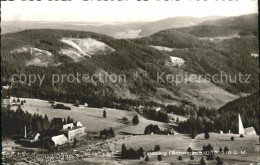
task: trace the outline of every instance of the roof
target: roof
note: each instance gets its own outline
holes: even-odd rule
[[[253,127],[249,127],[244,129],[246,135],[247,134],[251,134],[252,136],[252,134],[256,135],[256,132],[254,128]]]
[[[55,144],[55,145],[66,142],[68,140],[65,135],[61,134],[62,135],[54,136],[51,138],[52,140]]]
[[[65,130],[71,128],[69,129],[73,129],[74,128],[74,124],[72,123],[67,124],[63,125],[63,128],[61,129]]]
[[[83,127],[83,125],[78,121],[75,123],[76,127]]]

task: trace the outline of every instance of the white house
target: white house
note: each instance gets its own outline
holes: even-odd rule
[[[182,58],[176,57],[171,56],[170,58],[173,65],[176,66],[183,66],[185,62]]]
[[[258,57],[259,55],[260,54],[252,53],[251,52],[251,56],[254,57]]]

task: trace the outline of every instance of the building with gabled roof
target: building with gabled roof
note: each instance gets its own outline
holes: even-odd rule
[[[74,141],[74,139],[78,139],[84,135],[85,135],[85,128],[81,123],[77,121],[78,122],[72,123],[71,123],[63,125],[62,129],[59,132],[63,134],[67,137],[68,141]]]
[[[55,146],[60,145],[62,145],[68,142],[68,141],[67,137],[63,134],[55,136],[54,136],[51,138],[55,145]]]

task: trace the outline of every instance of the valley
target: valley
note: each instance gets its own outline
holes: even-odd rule
[[[228,164],[232,163],[241,164],[257,163],[259,144],[259,104],[259,96],[258,92],[259,76],[258,59],[259,49],[257,23],[257,14],[226,17],[213,16],[205,17],[176,17],[150,22],[115,23],[77,22],[6,22],[2,24],[1,44],[2,118],[3,131],[2,140],[5,156],[5,162],[15,163],[19,162],[45,164],[207,164]],[[206,154],[196,155],[199,152],[217,152],[222,150],[226,153]],[[41,80],[29,81],[32,75],[45,78]],[[195,155],[186,154],[192,150]],[[125,81],[116,81],[121,77]],[[185,154],[172,154],[176,152]],[[244,82],[247,77],[249,82]]]

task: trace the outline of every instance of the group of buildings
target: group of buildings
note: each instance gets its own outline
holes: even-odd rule
[[[85,135],[85,127],[78,121],[74,123],[64,124],[60,130],[58,131],[58,135],[52,136],[50,137],[53,142],[55,146],[63,145],[63,144],[72,142],[76,139],[77,140],[83,136]],[[25,138],[20,140],[22,141],[20,142],[27,143],[32,143],[36,142],[40,140],[40,133],[37,133],[29,137],[27,137],[26,132],[26,126],[25,129]]]
[[[85,135],[85,128],[81,123],[77,121],[78,122],[72,123],[71,123],[63,125],[62,129],[60,130],[59,131],[60,135],[52,137],[52,141],[56,144],[54,145],[60,145],[64,144],[68,142],[72,142],[76,139],[78,139],[83,136]]]

